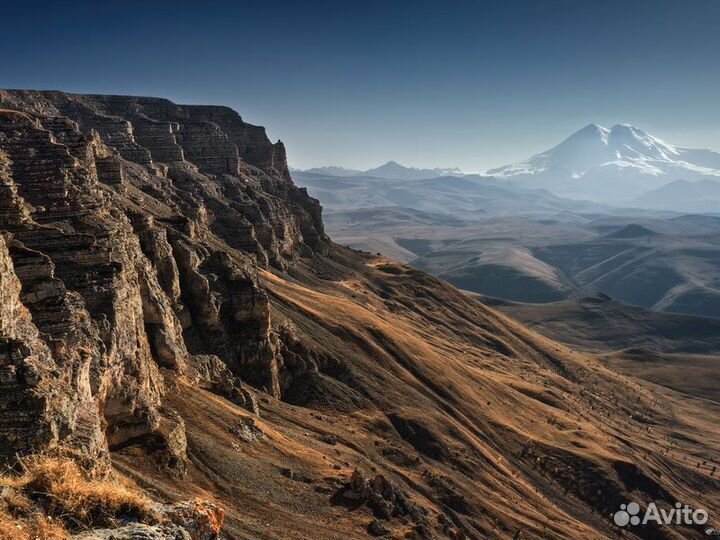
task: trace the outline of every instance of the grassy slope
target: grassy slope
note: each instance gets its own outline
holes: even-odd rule
[[[524,324],[552,338],[588,351],[607,352],[630,348],[640,348],[669,353],[720,354],[720,320],[675,314],[653,312],[640,307],[626,305],[602,295],[546,304],[530,304],[511,302],[494,298],[479,298]]]
[[[720,323],[717,319],[653,312],[640,307],[628,306],[602,295],[592,297],[548,304],[524,304],[489,298],[484,300],[526,325],[552,338],[582,350],[600,354],[602,360],[616,371],[676,390],[692,397],[720,402],[720,376],[717,371],[720,366]]]
[[[607,515],[630,497],[637,500],[663,499],[717,508],[719,480],[711,475],[711,464],[719,461],[720,426],[708,420],[719,407],[617,374],[595,358],[571,350],[533,332],[454,289],[419,272],[382,259],[361,259],[337,249],[333,261],[326,260],[293,276],[265,273],[264,279],[273,300],[275,322],[296,328],[311,352],[326,360],[326,373],[314,375],[290,397],[298,406],[264,398],[258,426],[269,438],[248,443],[234,438],[229,429],[248,415],[225,401],[178,381],[172,404],[187,420],[192,465],[187,479],[171,480],[138,458],[139,449],[128,448],[116,455],[117,467],[164,494],[178,497],[190,489],[228,508],[230,538],[363,538],[372,514],[366,509],[348,510],[330,503],[332,492],[357,468],[372,476],[378,470],[400,484],[417,502],[430,509],[430,522],[437,531],[437,515],[446,514],[472,538],[511,538],[521,529],[525,538],[607,538],[616,535]],[[644,538],[703,537],[699,531],[665,529],[639,533]],[[398,538],[409,530],[410,525],[397,519],[389,524]],[[282,467],[293,468],[295,479],[282,475]],[[333,433],[338,445],[321,441]]]

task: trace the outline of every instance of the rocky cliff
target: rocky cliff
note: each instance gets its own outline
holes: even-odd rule
[[[330,244],[323,232],[319,204],[291,183],[282,143],[271,144],[262,128],[245,123],[234,111],[224,107],[179,106],[162,99],[113,96],[82,96],[51,92],[0,92],[0,178],[3,193],[0,225],[3,235],[0,253],[3,263],[3,339],[7,340],[7,358],[3,362],[3,411],[17,411],[17,418],[4,419],[0,431],[0,454],[9,455],[64,441],[100,457],[110,447],[160,429],[159,407],[164,390],[161,368],[184,374],[193,364],[192,356],[213,355],[245,379],[279,397],[282,393],[284,369],[278,338],[271,332],[268,299],[257,279],[257,269],[272,267],[283,270],[298,258],[325,252]]]
[[[605,538],[618,532],[607,516],[630,498],[711,506],[719,502],[715,468],[720,428],[697,417],[718,407],[616,374],[598,360],[541,337],[438,280],[402,265],[336,246],[324,234],[319,203],[291,182],[282,143],[271,144],[262,128],[248,124],[226,107],[176,105],[164,99],[0,90],[0,456],[3,460],[57,446],[70,447],[97,465],[111,465],[162,498],[206,497],[227,509],[226,538],[363,538],[368,534],[401,538]],[[651,529],[626,533],[632,538],[677,538],[671,530]],[[701,530],[684,527],[683,537],[700,537]]]

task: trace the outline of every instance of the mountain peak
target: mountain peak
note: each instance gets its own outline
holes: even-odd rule
[[[619,123],[607,128],[592,122],[574,133],[555,147],[517,163],[488,171],[490,175],[514,180],[535,187],[545,188],[557,195],[606,202],[629,201],[643,193],[657,188],[679,178],[685,178],[693,181],[720,177],[720,154],[707,150],[697,150],[676,147],[631,124]]]
[[[583,128],[577,131],[579,132],[576,133],[581,133],[585,132],[590,133],[597,133],[608,132],[607,128],[595,123],[590,123]]]
[[[606,143],[609,137],[615,137],[626,136],[641,139],[646,139],[659,140],[636,126],[628,123],[618,123],[609,128],[603,126],[595,123],[591,123],[577,131],[565,140],[570,140],[582,136],[589,136],[591,137],[598,136]]]
[[[377,167],[369,169],[364,172],[368,173],[380,171],[385,170],[416,170],[415,168],[409,167],[404,166],[393,160],[391,160]]]
[[[381,178],[394,179],[417,180],[434,178],[444,176],[461,176],[464,174],[457,168],[439,168],[425,169],[413,167],[407,167],[392,160],[378,167],[365,171],[365,174]]]
[[[603,143],[607,143],[607,138],[610,132],[608,129],[598,124],[592,123],[574,133],[569,137],[564,142],[581,140],[601,140]]]

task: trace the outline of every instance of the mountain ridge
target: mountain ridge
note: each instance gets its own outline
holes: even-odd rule
[[[661,210],[673,210],[694,213],[720,213],[720,177],[716,180],[707,179],[697,180],[693,182],[682,179],[671,182],[657,189],[644,193],[632,201],[635,205],[647,208],[653,208]]]
[[[336,177],[348,177],[363,176],[375,178],[380,178],[402,180],[413,180],[430,179],[442,176],[462,176],[465,174],[456,167],[450,168],[437,168],[427,169],[404,166],[395,161],[391,160],[377,167],[364,170],[347,169],[342,167],[333,166],[317,167],[304,170],[295,169],[298,172]]]

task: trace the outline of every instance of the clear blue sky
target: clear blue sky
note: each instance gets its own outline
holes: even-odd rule
[[[391,159],[414,166],[459,166],[466,170],[481,170],[520,159],[549,147],[590,122],[603,124],[632,123],[672,143],[720,149],[720,0],[384,0],[183,2],[106,0],[93,2],[37,1],[7,2],[2,10],[0,87],[166,96],[176,102],[225,104],[237,109],[246,120],[267,126],[270,137],[285,140],[292,166],[302,167],[329,164],[366,168]]]

